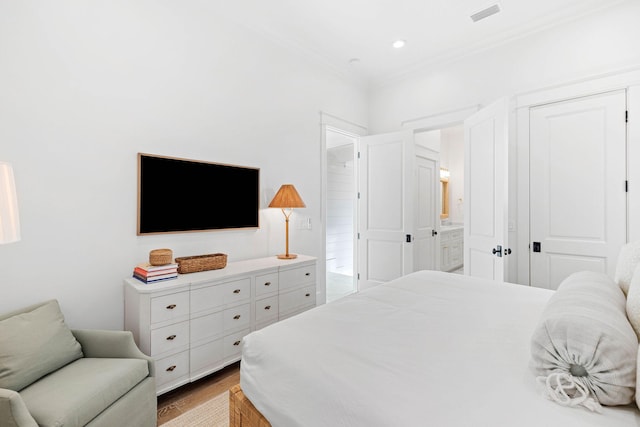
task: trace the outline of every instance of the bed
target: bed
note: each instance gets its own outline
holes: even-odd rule
[[[597,413],[581,408],[568,408],[546,398],[530,367],[532,336],[554,291],[433,271],[421,271],[324,305],[250,334],[244,338],[239,385],[231,390],[230,417],[231,427],[266,426],[351,426],[548,426],[640,426],[640,413],[635,403],[604,407]],[[636,339],[633,366],[634,391],[637,344]]]

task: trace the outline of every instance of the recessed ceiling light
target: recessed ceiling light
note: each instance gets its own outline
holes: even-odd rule
[[[404,40],[396,40],[393,44],[392,46],[397,49],[404,47],[406,45],[406,41]]]

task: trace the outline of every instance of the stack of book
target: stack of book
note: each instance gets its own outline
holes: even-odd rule
[[[133,277],[145,283],[152,283],[160,281],[174,279],[178,277],[178,271],[177,273],[178,264],[174,263],[164,265],[154,266],[148,263],[137,264],[133,272]]]

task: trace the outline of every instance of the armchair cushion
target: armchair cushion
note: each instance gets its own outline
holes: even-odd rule
[[[20,394],[32,416],[41,427],[79,427],[85,425],[132,389],[148,376],[148,365],[145,359],[97,358],[81,358],[46,376],[22,390]]]
[[[0,388],[19,391],[46,375],[78,359],[83,357],[82,348],[65,323],[57,301],[51,300],[36,308],[31,311],[25,312],[0,320],[0,334],[2,341],[0,348]]]

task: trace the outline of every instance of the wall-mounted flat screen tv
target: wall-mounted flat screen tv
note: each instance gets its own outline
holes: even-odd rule
[[[138,200],[137,235],[231,229],[259,228],[259,169],[256,168],[138,153]]]

